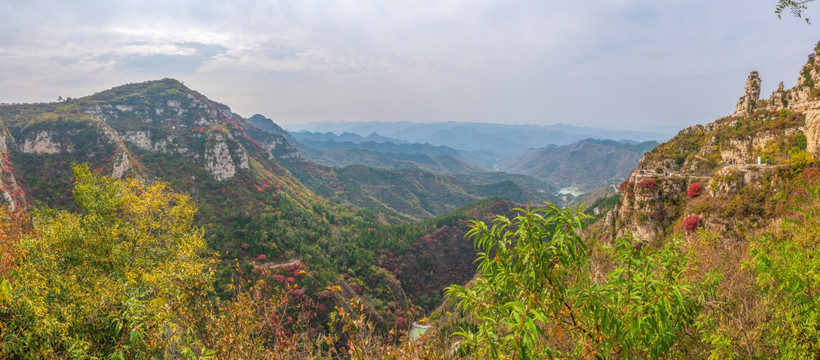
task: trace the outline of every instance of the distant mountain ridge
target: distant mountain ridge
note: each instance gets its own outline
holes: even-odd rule
[[[552,146],[533,150],[519,154],[503,162],[500,167],[504,170],[513,173],[525,174],[559,187],[577,186],[583,191],[590,191],[602,186],[620,182],[627,178],[638,162],[645,153],[659,144],[654,141],[649,141],[635,144],[606,140],[586,139],[570,145],[562,146]]]
[[[611,130],[581,127],[559,123],[550,125],[514,125],[483,123],[457,122],[421,123],[401,122],[351,122],[349,123],[318,123],[299,126],[291,124],[290,129],[300,130],[327,131],[338,133],[348,132],[362,135],[376,132],[382,136],[408,142],[428,143],[432,145],[442,145],[461,150],[487,150],[506,157],[526,150],[553,145],[566,145],[589,138],[602,139],[630,140],[639,142],[664,140],[670,138],[672,134],[633,131]]]
[[[342,142],[361,143],[365,142],[384,143],[388,142],[396,144],[406,143],[401,140],[382,136],[375,132],[365,136],[349,132],[344,132],[339,135],[332,132],[311,132],[305,130],[291,133],[298,141]]]

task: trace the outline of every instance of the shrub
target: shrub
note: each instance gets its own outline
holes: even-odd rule
[[[816,185],[807,189],[808,196],[796,199],[792,205],[791,214],[781,223],[779,231],[767,234],[752,241],[749,251],[751,258],[751,269],[756,278],[758,286],[767,300],[770,311],[765,327],[768,331],[769,343],[776,344],[782,358],[810,358],[820,352],[820,329],[817,325],[820,318],[820,309],[817,305],[817,290],[820,285],[820,278],[815,273],[820,266],[820,247],[817,243],[820,215],[815,205],[820,199],[820,188]]]
[[[683,219],[682,224],[684,229],[688,232],[695,232],[698,228],[702,226],[702,220],[700,216],[696,215],[689,215]]]
[[[797,150],[795,149],[789,152],[790,158],[790,168],[794,173],[798,173],[804,169],[810,166],[814,163],[814,159],[812,154],[805,150]]]
[[[641,190],[654,190],[657,188],[657,184],[654,180],[650,179],[646,179],[641,181],[637,184],[637,187]]]
[[[628,180],[624,180],[619,186],[619,190],[622,192],[624,192],[628,185]]]
[[[688,198],[694,198],[699,197],[702,191],[702,186],[698,183],[693,183],[689,188],[687,194]]]
[[[591,282],[590,252],[579,234],[583,217],[577,210],[560,209],[550,204],[546,209],[517,209],[519,215],[511,219],[499,215],[490,226],[477,220],[466,236],[473,238],[478,257],[480,278],[471,288],[454,285],[447,288],[447,294],[458,302],[459,308],[477,321],[475,326],[461,329],[454,334],[463,338],[462,348],[472,352],[475,358],[510,359],[554,358],[583,358],[578,354],[595,354],[595,358],[665,358],[684,337],[684,329],[692,325],[702,306],[700,299],[713,293],[714,276],[690,286],[683,278],[690,260],[675,240],[660,249],[635,250],[637,246],[628,238],[617,239],[609,251],[615,269],[606,274],[606,282]]]

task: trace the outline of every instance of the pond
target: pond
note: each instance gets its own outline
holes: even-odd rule
[[[560,189],[558,192],[559,195],[569,194],[573,196],[574,197],[576,197],[583,194],[577,187],[567,187]]]

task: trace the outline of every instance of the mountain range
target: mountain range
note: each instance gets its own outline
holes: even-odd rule
[[[488,151],[501,157],[509,156],[528,150],[553,145],[566,145],[589,138],[600,139],[643,141],[659,141],[668,139],[670,135],[659,133],[611,130],[573,126],[565,124],[541,125],[514,125],[483,123],[454,122],[421,123],[399,122],[352,122],[348,123],[320,123],[301,125],[287,125],[293,130],[307,130],[340,133],[352,133],[364,136],[375,133],[381,136],[411,143],[427,143],[437,146],[441,145],[467,151]]]
[[[508,172],[528,175],[561,188],[566,187],[576,187],[585,192],[594,190],[605,185],[619,183],[628,177],[631,170],[645,153],[659,144],[653,140],[640,143],[626,143],[609,140],[599,140],[587,139],[568,145],[547,147],[528,151],[514,156],[501,163],[500,168]]]

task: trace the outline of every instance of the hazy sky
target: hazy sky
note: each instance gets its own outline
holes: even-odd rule
[[[598,0],[586,1],[526,0],[302,1],[298,0],[236,1],[66,1],[0,0],[0,102],[54,101],[59,96],[81,97],[124,83],[171,77],[246,116],[261,113],[283,125],[316,121],[469,121],[532,124],[567,123],[616,129],[675,130],[694,123],[706,123],[732,112],[749,71],[760,70],[765,97],[782,81],[790,88],[820,36],[819,27],[788,16],[779,21],[773,12],[776,0]],[[807,14],[820,14],[818,3]]]

